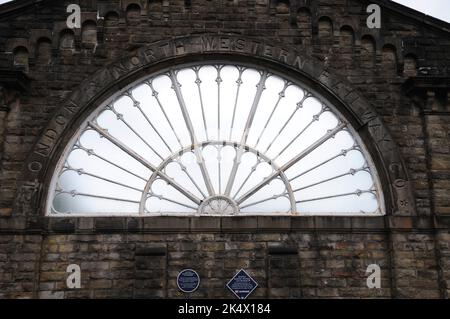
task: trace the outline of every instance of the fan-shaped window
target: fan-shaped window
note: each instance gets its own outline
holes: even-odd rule
[[[53,215],[71,214],[103,216],[118,215],[314,215],[370,215],[383,213],[382,194],[374,166],[360,139],[350,125],[333,106],[312,90],[267,70],[238,65],[219,64],[176,68],[151,76],[119,93],[89,116],[68,145],[54,175],[48,201],[48,214]]]

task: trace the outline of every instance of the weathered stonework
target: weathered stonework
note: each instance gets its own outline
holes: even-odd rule
[[[150,1],[114,0],[75,1],[82,7],[82,29],[69,30],[66,25],[66,6],[74,1],[30,1],[0,5],[0,298],[184,298],[176,286],[178,270],[195,267],[202,278],[202,286],[192,297],[232,298],[224,284],[241,268],[246,269],[261,285],[251,297],[272,298],[448,298],[450,290],[450,119],[450,25],[384,0],[369,1],[382,5],[382,29],[368,29],[365,23],[367,2],[354,0],[226,1]],[[104,101],[145,76],[173,65],[205,60],[216,61],[227,60],[267,67],[308,85],[330,101],[349,119],[362,138],[372,156],[382,181],[387,216],[383,217],[252,217],[220,218],[211,217],[97,218],[45,218],[45,201],[52,172],[69,139],[83,120]],[[82,289],[72,291],[66,287],[66,267],[74,262],[82,268]],[[382,267],[382,289],[367,289],[365,271],[371,263]]]

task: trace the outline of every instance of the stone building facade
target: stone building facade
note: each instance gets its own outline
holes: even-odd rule
[[[259,284],[251,298],[449,298],[450,287],[450,25],[391,2],[383,0],[196,0],[18,0],[0,6],[0,298],[186,298],[177,287],[176,279],[180,269],[195,268],[201,277],[202,285],[190,298],[233,298],[225,285],[239,269],[245,269]],[[137,79],[167,67],[183,63],[210,60],[236,61],[270,68],[309,85],[333,102],[351,121],[366,144],[378,170],[383,187],[386,215],[377,217],[275,216],[217,217],[47,217],[45,210],[45,201],[54,168],[66,145],[82,120],[109,96]],[[366,24],[368,4],[380,4],[382,22],[381,29],[369,29]],[[367,268],[371,263],[381,266],[381,289],[369,289],[366,284]],[[81,266],[81,289],[67,289],[67,267],[70,263]],[[69,29],[66,24],[68,5],[73,3],[81,6],[81,28]]]

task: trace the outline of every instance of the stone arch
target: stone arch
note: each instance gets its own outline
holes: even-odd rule
[[[354,31],[352,27],[347,25],[345,25],[340,28],[340,30],[339,43],[341,47],[349,48],[354,46],[355,36],[355,35]]]
[[[52,44],[50,39],[45,37],[42,37],[38,39],[37,44],[36,55],[37,63],[45,65],[47,65],[51,63],[52,55]]]
[[[95,46],[97,43],[97,25],[95,21],[91,20],[86,20],[82,25],[81,34],[82,44],[85,46]]]
[[[311,87],[331,103],[336,106],[358,132],[373,158],[383,186],[387,214],[412,215],[415,210],[408,174],[396,145],[381,118],[374,109],[347,80],[326,70],[325,65],[316,58],[298,52],[294,48],[258,40],[258,48],[254,47],[255,39],[246,37],[209,35],[207,36],[191,36],[174,40],[155,42],[140,49],[128,58],[124,58],[100,70],[84,81],[80,85],[59,108],[35,145],[26,163],[22,176],[19,180],[18,194],[28,189],[26,185],[33,183],[39,189],[46,189],[56,164],[73,133],[89,114],[107,99],[118,95],[118,88],[127,87],[149,74],[180,63],[192,63],[202,60],[218,61],[224,60],[264,66]],[[27,213],[44,212],[46,193],[36,192],[36,201],[40,205]],[[266,54],[271,50],[271,55]]]
[[[13,52],[14,62],[14,66],[17,67],[24,69],[26,71],[28,71],[29,63],[29,52],[27,48],[23,46],[19,46],[15,48],[14,48]]]
[[[382,59],[381,57],[382,66],[383,70],[385,70],[392,73],[395,73],[397,69],[398,58],[397,53],[397,49],[394,45],[390,44],[385,44],[382,49]]]
[[[333,41],[333,32],[334,34],[333,28],[333,24],[332,19],[326,16],[323,16],[319,18],[318,23],[318,37],[320,44],[325,45],[332,45]]]
[[[132,3],[128,5],[126,9],[126,14],[127,22],[131,24],[136,24],[139,20],[141,12],[141,8],[139,4],[133,3]]]
[[[75,48],[75,35],[73,31],[69,29],[65,29],[61,31],[59,39],[59,46],[60,50],[74,50]]]
[[[288,0],[277,0],[275,9],[277,14],[289,14],[290,12],[290,1]]]
[[[364,35],[361,39],[361,54],[360,52],[361,66],[364,68],[371,68],[375,65],[376,53],[376,43],[374,38],[370,35]]]
[[[114,11],[109,11],[105,16],[105,26],[106,28],[110,27],[114,27],[118,26],[120,17],[118,13]]]
[[[413,77],[417,76],[417,58],[414,54],[410,53],[407,53],[404,58],[403,75],[406,77]]]

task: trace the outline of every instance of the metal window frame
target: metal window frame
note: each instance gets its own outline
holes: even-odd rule
[[[345,119],[342,113],[339,109],[319,92],[305,83],[274,70],[269,67],[256,65],[252,63],[220,60],[207,60],[201,61],[177,64],[175,67],[168,67],[145,76],[129,84],[102,103],[82,122],[85,123],[75,130],[73,136],[65,146],[57,165],[54,168],[49,186],[45,204],[45,212],[46,216],[69,217],[99,217],[128,216],[132,217],[141,216],[184,216],[191,217],[196,215],[191,213],[187,214],[174,213],[166,214],[116,214],[92,213],[52,214],[51,207],[57,180],[55,172],[60,172],[64,170],[65,160],[79,137],[84,125],[91,127],[95,126],[95,119],[111,102],[122,96],[127,96],[130,89],[144,82],[163,74],[170,74],[175,70],[179,70],[185,68],[195,68],[201,66],[208,65],[212,66],[219,65],[233,65],[238,67],[249,68],[273,74],[278,76],[290,83],[297,85],[311,93],[314,97],[319,98],[341,119]],[[379,205],[379,209],[373,213],[367,214],[364,216],[382,216],[386,214],[384,194],[377,169],[374,163],[371,155],[367,149],[361,137],[349,122],[345,121],[340,129],[344,127],[347,129],[358,144],[358,146],[367,162],[367,169],[371,172],[375,187],[378,191],[376,194]],[[301,212],[300,214],[294,211],[287,214],[273,213],[275,214],[251,214],[241,213],[238,215],[247,216],[296,216],[300,215],[305,216],[334,216],[338,217],[353,216],[361,217],[361,214],[349,213],[340,213],[336,215],[331,212],[329,214]],[[156,167],[152,167],[153,175],[157,174],[164,179],[165,177]],[[364,193],[370,190],[351,193],[352,194]],[[198,200],[193,194],[192,198],[199,204]],[[200,142],[200,144],[210,143],[216,141]],[[243,203],[243,198],[239,198],[239,202]],[[276,176],[282,175],[278,172]],[[186,116],[185,111],[182,116]],[[186,190],[186,194],[190,193]],[[100,133],[101,130],[96,130]]]

